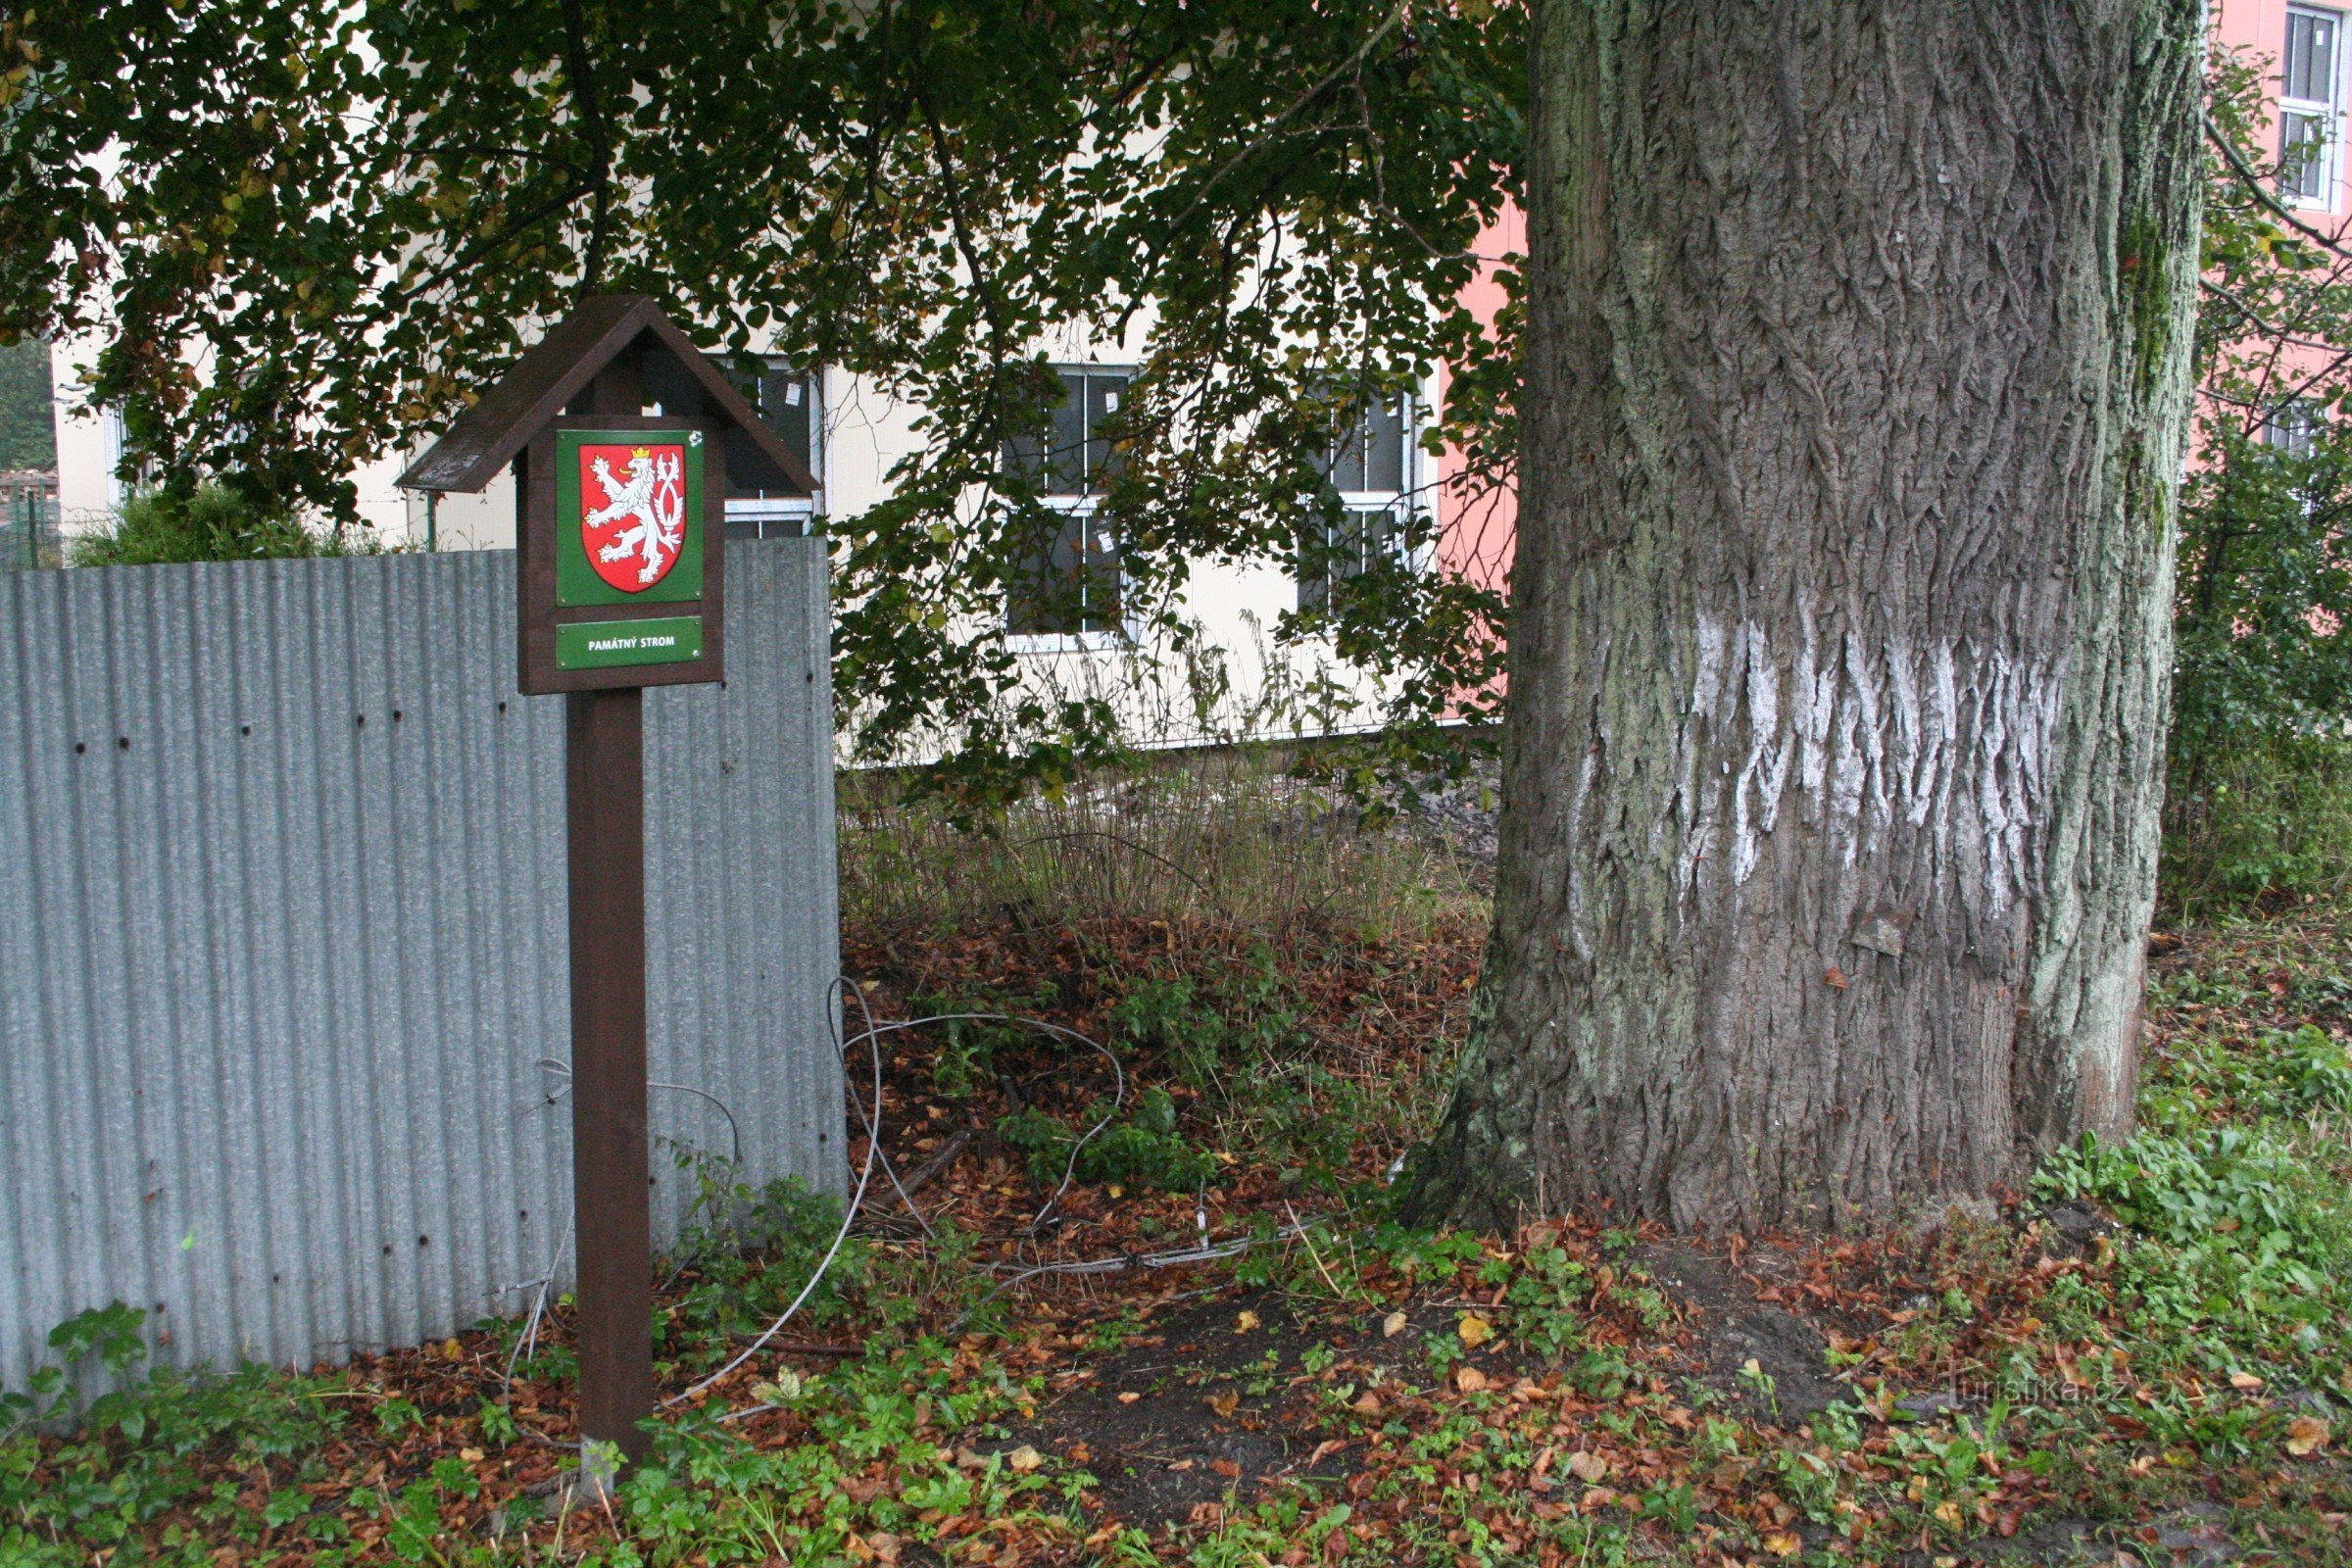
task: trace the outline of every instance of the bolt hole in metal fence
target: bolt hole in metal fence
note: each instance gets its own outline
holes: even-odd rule
[[[304,1362],[438,1338],[489,1314],[520,1310],[553,1252],[570,1190],[569,1120],[559,1098],[570,1041],[565,909],[564,700],[515,694],[514,557],[485,552],[24,572],[0,581],[0,1386],[24,1387],[57,1322],[117,1299],[145,1307],[157,1357],[172,1363]],[[647,924],[652,1075],[702,1092],[653,1097],[653,1136],[722,1155],[739,1139],[747,1180],[798,1175],[822,1191],[846,1190],[840,1143],[825,1136],[844,1104],[829,988],[839,969],[825,557],[821,540],[731,544],[728,682],[649,692],[646,705]],[[673,1235],[693,1195],[684,1174],[656,1161],[656,1240]]]

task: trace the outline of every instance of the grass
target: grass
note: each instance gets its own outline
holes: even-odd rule
[[[2178,928],[2155,962],[2139,1134],[2065,1152],[1989,1222],[1955,1216],[1926,1235],[1690,1243],[1594,1225],[1539,1225],[1510,1238],[1410,1232],[1385,1218],[1383,1174],[1432,1115],[1461,1033],[1483,927],[1482,869],[1430,838],[1361,831],[1321,787],[1263,759],[1162,759],[1139,778],[1089,784],[981,835],[855,797],[844,808],[846,949],[878,1012],[977,1011],[1038,1015],[1102,1040],[1131,1088],[1113,1111],[1108,1064],[1035,1028],[968,1020],[896,1037],[884,1099],[888,1153],[902,1174],[948,1160],[907,1209],[878,1200],[783,1343],[659,1423],[654,1456],[606,1510],[550,1486],[574,1460],[566,1302],[529,1346],[515,1319],[343,1368],[138,1377],[141,1324],[122,1307],[61,1329],[60,1360],[114,1365],[129,1382],[70,1434],[24,1424],[61,1386],[20,1392],[1,1425],[0,1563],[856,1564],[1690,1564],[2153,1561],[2346,1562],[2352,1477],[2340,1450],[2352,1398],[2352,915],[2328,903]],[[719,1160],[689,1156],[705,1184],[695,1231],[664,1267],[656,1327],[662,1390],[680,1392],[729,1358],[805,1282],[838,1212],[787,1183],[753,1191]],[[1152,1260],[1207,1239],[1222,1255],[1176,1267]]]
[[[911,933],[949,941],[977,917],[1082,930],[1138,919],[1211,925],[1280,941],[1287,932],[1333,933],[1381,941],[1485,915],[1486,896],[1478,870],[1425,838],[1366,828],[1340,787],[1332,752],[1241,747],[1152,755],[1130,772],[1083,779],[1022,805],[977,831],[962,829],[943,803],[906,803],[892,774],[848,774],[841,781],[840,856],[845,927],[856,933]]]

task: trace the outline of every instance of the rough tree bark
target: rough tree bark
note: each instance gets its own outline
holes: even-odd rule
[[[1411,1210],[1478,1222],[1599,1205],[1687,1228],[1874,1224],[1914,1200],[1985,1194],[2081,1130],[2130,1126],[2169,689],[2173,507],[2185,448],[2201,167],[2196,134],[2204,17],[2198,0],[1537,0],[1530,179],[1532,276],[1520,516],[1495,925],[1454,1103],[1412,1174]]]

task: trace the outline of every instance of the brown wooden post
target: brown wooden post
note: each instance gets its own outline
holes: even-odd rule
[[[566,694],[566,773],[572,1040],[572,1117],[577,1276],[576,1306],[580,1431],[584,1441],[613,1445],[632,1463],[644,1458],[649,1439],[639,1426],[653,1411],[650,1167],[648,1124],[642,688],[622,687]],[[640,412],[639,380],[634,358],[623,355],[596,377],[587,413],[635,416]]]
[[[516,643],[518,691],[565,698],[577,1330],[582,1439],[641,1460],[650,1440],[639,1424],[653,1413],[651,1245],[644,862],[643,687],[723,680],[725,442],[738,435],[799,494],[814,494],[808,468],[759,417],[738,388],[645,296],[590,297],[467,408],[399,482],[426,492],[478,491],[511,463],[517,482]],[[651,356],[690,390],[662,414],[645,414],[643,356]]]

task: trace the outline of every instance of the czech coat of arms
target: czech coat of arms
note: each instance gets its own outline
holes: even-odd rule
[[[582,539],[589,562],[601,579],[621,592],[640,593],[660,582],[677,561],[685,535],[684,447],[674,444],[636,446],[583,444],[579,449]]]

